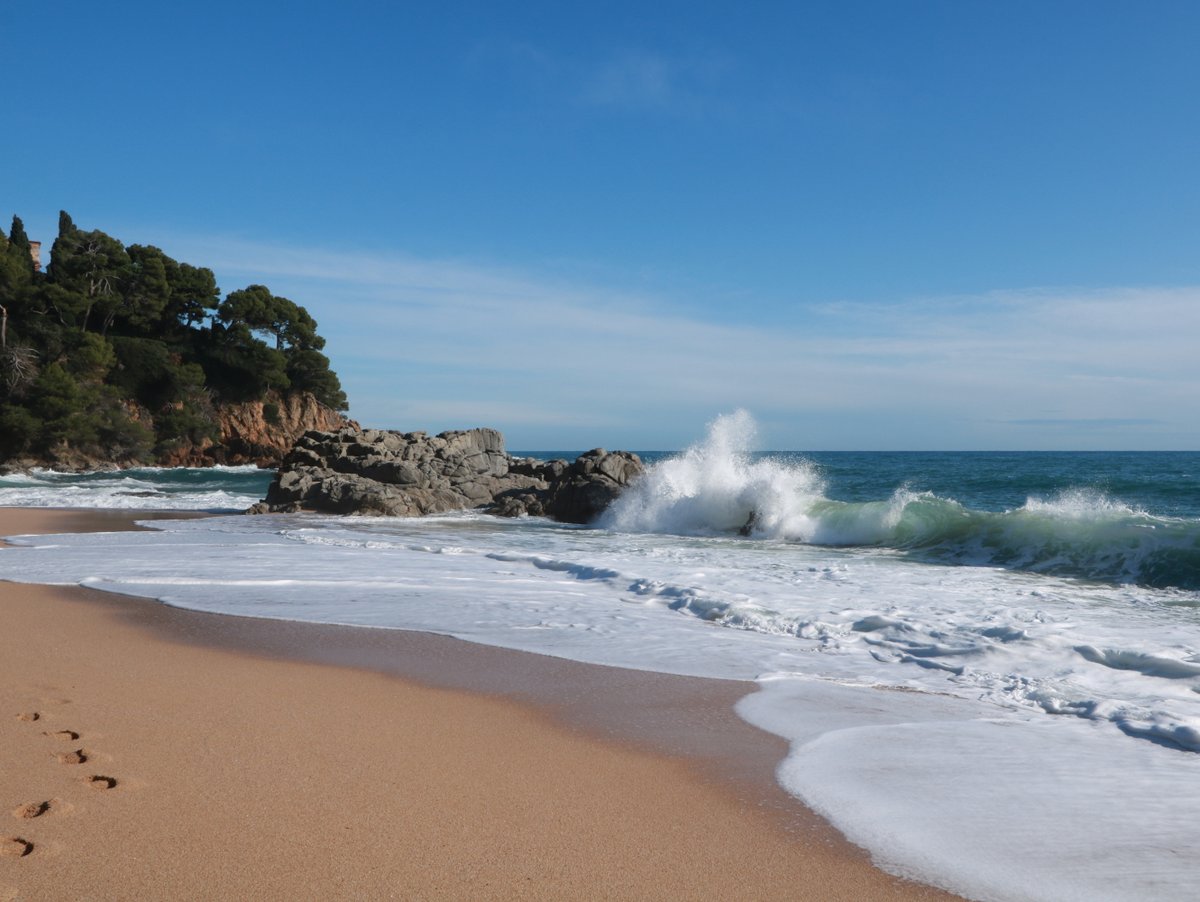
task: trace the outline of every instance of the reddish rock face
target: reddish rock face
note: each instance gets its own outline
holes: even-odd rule
[[[207,440],[199,444],[180,447],[158,462],[163,466],[203,466],[215,464],[239,465],[243,464],[276,467],[300,437],[308,430],[336,431],[346,428],[359,429],[358,423],[322,404],[309,393],[291,393],[282,396],[271,392],[265,400],[220,405],[215,411],[220,437],[218,442]]]

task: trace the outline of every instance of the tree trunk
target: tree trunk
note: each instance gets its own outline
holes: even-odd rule
[[[6,341],[7,319],[8,317],[7,310],[4,306],[0,305],[0,349],[6,348]]]

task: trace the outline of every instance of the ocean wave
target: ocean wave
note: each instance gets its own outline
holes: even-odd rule
[[[869,547],[890,549],[930,562],[997,567],[1118,584],[1136,584],[1159,588],[1200,589],[1200,520],[1155,516],[1092,487],[1074,487],[1045,497],[1032,494],[1020,508],[1004,511],[973,510],[952,499],[900,486],[886,499],[851,502],[827,498],[819,467],[806,460],[756,459],[751,455],[755,426],[749,415],[741,411],[715,420],[705,441],[655,465],[609,509],[599,525],[614,531],[702,535],[740,534],[746,537],[832,547]]]
[[[0,506],[54,508],[108,508],[130,510],[192,510],[225,511],[243,510],[263,497],[272,473],[248,465],[204,468],[137,468],[71,473],[40,469],[0,476]]]

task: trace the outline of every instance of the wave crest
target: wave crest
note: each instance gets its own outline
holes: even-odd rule
[[[826,484],[815,464],[807,461],[752,457],[756,427],[750,415],[741,411],[715,419],[704,441],[674,457],[657,463],[612,506],[599,525],[616,531],[689,535],[739,535],[822,546],[889,548],[923,560],[949,564],[990,566],[1121,584],[1134,583],[1163,588],[1200,589],[1200,521],[1153,516],[1090,487],[1072,488],[1048,498],[1030,496],[1019,509],[1001,512],[973,510],[953,499],[901,485],[886,499],[850,503],[825,497]]]

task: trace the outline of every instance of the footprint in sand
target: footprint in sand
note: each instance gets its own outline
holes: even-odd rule
[[[32,843],[20,837],[13,837],[9,836],[0,838],[0,857],[8,857],[19,858],[28,855],[33,849]]]
[[[89,756],[82,748],[74,751],[59,753],[54,756],[61,764],[80,764],[86,762]]]
[[[117,784],[117,779],[108,776],[98,775],[91,775],[83,781],[95,789],[105,790],[114,788]]]
[[[30,819],[38,817],[48,812],[51,807],[51,801],[42,801],[40,802],[33,802],[22,805],[12,811],[12,816],[21,819]]]
[[[79,739],[80,735],[78,732],[70,730],[62,730],[58,731],[46,731],[44,735],[54,738],[66,741],[74,741]]]
[[[21,712],[16,715],[17,719],[24,722],[31,722],[39,720],[41,716],[39,712]]]

